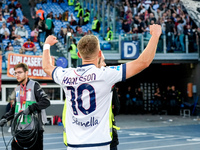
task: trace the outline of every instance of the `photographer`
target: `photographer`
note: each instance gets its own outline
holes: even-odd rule
[[[23,136],[22,141],[20,139],[20,141],[15,138],[13,138],[13,140],[11,144],[12,150],[21,150],[25,149],[24,146],[28,150],[43,150],[43,134],[44,130],[43,126],[46,122],[46,114],[44,109],[45,109],[50,106],[50,102],[48,97],[46,93],[42,90],[38,82],[32,80],[28,78],[28,67],[27,65],[23,63],[18,63],[14,68],[14,74],[18,82],[18,85],[15,90],[15,102],[10,111],[4,115],[0,121],[0,126],[3,127],[5,123],[13,118],[14,118],[13,122],[15,120],[14,116],[19,115],[23,110],[23,120],[20,121],[16,124],[13,123],[12,127],[12,131],[16,130],[17,128],[16,134],[12,134],[12,135],[17,137],[19,133],[24,135]],[[39,113],[38,114],[38,122],[39,126],[37,129],[36,124],[37,124],[32,118],[30,115],[35,112]],[[33,132],[34,128],[34,126],[37,134],[31,136],[33,136],[30,141],[28,139],[27,133]],[[32,142],[32,138],[36,140],[36,142],[33,140]]]

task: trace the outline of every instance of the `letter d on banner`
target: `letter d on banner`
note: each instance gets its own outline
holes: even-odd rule
[[[121,59],[134,59],[138,58],[139,54],[139,42],[137,41],[122,41],[121,55]]]

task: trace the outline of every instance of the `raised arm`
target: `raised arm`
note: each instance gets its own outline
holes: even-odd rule
[[[126,79],[127,79],[135,75],[143,70],[149,66],[153,60],[154,57],[156,52],[157,46],[159,39],[160,36],[162,32],[161,30],[161,26],[155,24],[150,26],[150,34],[153,36],[150,39],[148,44],[144,51],[141,54],[137,59],[127,63],[126,66]]]
[[[46,73],[50,76],[51,76],[53,71],[55,68],[56,67],[52,64],[52,60],[50,54],[50,46],[51,46],[58,42],[55,36],[51,35],[47,37],[45,41],[45,43],[43,49],[42,63],[42,67],[45,73]]]

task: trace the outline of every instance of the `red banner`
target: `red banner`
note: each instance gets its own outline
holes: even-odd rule
[[[42,68],[42,56],[38,56],[26,55],[10,53],[8,56],[8,61],[7,72],[7,76],[12,77],[14,77],[14,66],[20,63],[26,63],[29,69],[28,74],[29,78],[36,79],[53,79],[47,75]],[[52,62],[54,65],[54,59],[52,56]]]
[[[2,55],[0,55],[0,92],[1,90],[2,78],[1,79],[2,75]]]

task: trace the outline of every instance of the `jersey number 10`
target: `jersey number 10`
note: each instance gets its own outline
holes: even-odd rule
[[[96,108],[96,97],[94,88],[89,84],[85,84],[87,83],[80,85],[77,89],[76,91],[75,88],[71,86],[67,87],[67,90],[71,90],[71,97],[72,107],[74,115],[78,115],[77,109],[76,106],[76,101],[78,104],[78,108],[83,114],[87,115],[93,112]],[[89,93],[90,103],[90,107],[87,109],[84,108],[83,105],[82,95],[84,90],[87,90]]]

